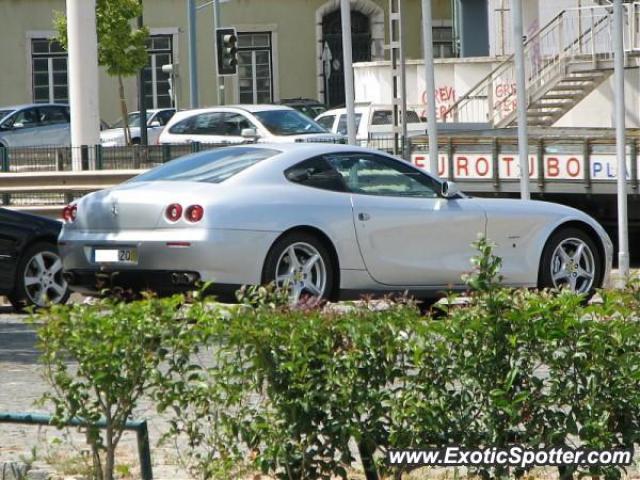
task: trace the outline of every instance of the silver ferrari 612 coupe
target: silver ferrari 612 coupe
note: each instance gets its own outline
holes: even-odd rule
[[[481,233],[497,245],[494,253],[503,259],[504,284],[520,287],[567,287],[585,294],[602,285],[610,273],[613,247],[606,233],[596,221],[582,212],[556,204],[533,201],[471,198],[459,192],[454,183],[439,180],[405,162],[374,150],[334,144],[262,144],[222,148],[183,157],[140,175],[116,187],[90,194],[64,209],[65,222],[59,241],[67,281],[75,290],[90,293],[118,285],[126,288],[155,290],[164,293],[192,289],[197,282],[213,282],[213,292],[225,296],[241,286],[275,282],[290,289],[293,301],[305,295],[335,299],[370,293],[409,292],[418,298],[431,298],[444,291],[465,288],[460,277],[471,269],[470,259],[475,253],[472,244]]]

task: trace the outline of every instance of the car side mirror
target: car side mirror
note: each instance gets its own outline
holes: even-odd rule
[[[449,181],[443,181],[441,189],[441,193],[442,197],[449,199],[454,198],[459,195],[461,191],[459,187],[455,182]]]
[[[17,122],[15,123],[12,124],[14,125],[10,126],[15,129],[19,129],[24,128],[24,124],[21,122]]]
[[[255,140],[260,137],[259,136],[257,132],[256,128],[245,128],[241,130],[241,135],[242,137],[248,139]]]
[[[158,120],[154,120],[148,125],[151,127],[161,127],[161,125],[159,121]]]

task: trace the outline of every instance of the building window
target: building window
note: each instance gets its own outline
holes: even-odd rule
[[[171,90],[170,74],[162,72],[162,65],[173,64],[173,39],[172,35],[154,35],[149,38],[148,47],[149,59],[143,73],[145,93],[145,102],[146,108],[152,109],[163,108],[169,108],[173,106]]]
[[[55,40],[46,38],[35,38],[31,40],[32,82],[33,101],[36,103],[51,103],[55,102],[68,103],[67,55],[67,53],[59,42]]]
[[[273,85],[271,32],[264,33],[238,33],[238,78],[240,103],[252,104],[273,103]]]
[[[453,27],[438,27],[433,27],[433,35],[434,57],[437,58],[449,58],[454,56],[453,41]]]

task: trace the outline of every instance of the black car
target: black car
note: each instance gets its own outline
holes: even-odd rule
[[[57,221],[41,217],[0,208],[0,295],[5,295],[16,310],[29,306],[43,307],[49,304],[66,302],[69,298],[70,290],[62,275],[62,263],[58,254],[57,240],[62,224]]]

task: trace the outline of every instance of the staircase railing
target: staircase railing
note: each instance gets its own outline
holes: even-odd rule
[[[565,74],[568,62],[573,60],[592,61],[595,69],[599,61],[606,60],[613,56],[613,27],[612,10],[611,6],[598,5],[564,10],[526,40],[524,47],[525,65],[525,74],[527,81],[527,93],[529,100]],[[495,126],[514,116],[516,108],[516,87],[514,58],[512,54],[454,103],[443,115],[443,122],[488,123]],[[625,51],[636,51],[640,48],[638,31],[640,23],[640,2],[625,4]]]

